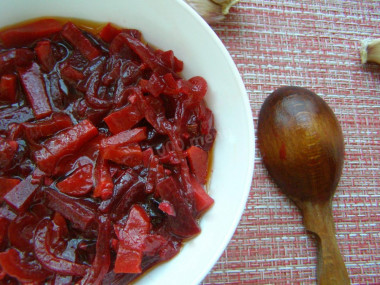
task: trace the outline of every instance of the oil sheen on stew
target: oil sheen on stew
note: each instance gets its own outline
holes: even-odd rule
[[[126,284],[154,265],[170,259],[178,253],[184,241],[200,233],[198,218],[215,202],[205,191],[210,153],[216,134],[212,112],[207,107],[203,99],[207,91],[206,80],[198,76],[186,80],[180,76],[184,64],[172,52],[153,48],[144,42],[138,30],[121,28],[108,24],[91,28],[80,23],[59,19],[38,19],[0,31],[0,284]]]

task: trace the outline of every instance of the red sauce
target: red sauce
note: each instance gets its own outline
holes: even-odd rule
[[[118,28],[110,24],[95,28],[84,28],[83,22],[73,22],[54,19],[40,19],[0,31],[0,279],[2,284],[72,284],[127,283],[154,265],[172,258],[180,250],[183,241],[201,232],[196,219],[213,204],[213,199],[204,191],[208,170],[208,159],[216,134],[212,113],[207,107],[203,99],[207,91],[207,82],[199,76],[186,80],[180,76],[184,64],[172,52],[153,48],[144,42],[139,30]]]

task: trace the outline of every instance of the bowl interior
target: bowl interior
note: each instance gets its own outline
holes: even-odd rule
[[[179,280],[183,284],[197,284],[201,281],[219,258],[234,232],[245,206],[252,180],[254,161],[254,141],[253,122],[248,99],[243,83],[231,57],[219,39],[203,19],[181,0],[146,0],[142,1],[128,0],[64,0],[1,0],[0,5],[0,27],[41,16],[59,16],[92,20],[102,22],[112,22],[123,27],[139,29],[147,41],[160,49],[167,50],[171,49],[178,58],[184,61],[185,67],[182,75],[186,78],[198,75],[202,76],[207,80],[209,88],[206,99],[208,105],[214,113],[216,128],[218,132],[213,153],[212,175],[208,185],[209,194],[215,199],[215,204],[200,220],[202,231],[200,235],[186,243],[179,255],[170,261],[159,266],[138,280],[136,284],[179,284]]]

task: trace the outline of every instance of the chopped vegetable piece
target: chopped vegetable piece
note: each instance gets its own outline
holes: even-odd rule
[[[53,113],[52,117],[46,120],[34,122],[28,122],[22,124],[25,134],[28,139],[32,141],[36,140],[53,135],[59,131],[67,128],[73,125],[70,117],[63,113]]]
[[[199,233],[200,229],[198,225],[192,215],[191,210],[184,199],[181,194],[181,190],[177,184],[173,177],[168,177],[158,183],[157,186],[158,191],[162,199],[169,201],[173,205],[176,215],[177,216],[168,216],[169,224],[173,233],[180,237],[185,238],[189,238]]]
[[[100,38],[104,41],[108,43],[111,43],[114,38],[122,31],[120,30],[115,27],[110,23],[106,24],[99,33]]]
[[[83,231],[93,222],[95,217],[95,213],[92,208],[91,208],[82,201],[68,196],[48,188],[45,192],[47,197],[47,203],[48,207],[59,213],[67,219],[73,223],[73,225]]]
[[[94,46],[92,44],[89,39],[85,37],[80,29],[72,23],[68,22],[69,23],[65,24],[62,30],[62,35],[74,46],[78,49],[81,54],[89,60],[93,60],[101,54],[99,50]]]
[[[146,139],[147,137],[147,132],[145,127],[141,128],[136,128],[129,130],[124,131],[110,137],[104,138],[101,142],[101,147],[104,148],[112,146],[123,146],[128,144],[137,143]]]
[[[32,201],[33,197],[39,186],[38,184],[32,184],[32,178],[33,180],[32,174],[25,179],[23,180],[18,184],[4,196],[4,200],[13,208],[19,212],[24,212],[29,206]]]
[[[54,33],[59,32],[62,28],[62,24],[58,21],[54,19],[42,19],[24,25],[8,29],[0,32],[0,38],[3,43],[5,47],[20,46],[31,43],[36,40],[40,38],[48,36]]]
[[[95,197],[100,197],[102,200],[106,200],[112,197],[113,191],[114,186],[110,171],[109,163],[101,157],[99,157],[95,168],[95,187],[93,195]]]
[[[194,192],[194,205],[198,215],[202,214],[205,211],[213,205],[214,201],[208,194],[201,185],[196,178],[192,177],[191,180],[191,185],[193,186]]]
[[[20,257],[20,253],[14,248],[11,248],[6,251],[0,253],[0,264],[2,268],[8,275],[13,277],[17,279],[18,281],[23,282],[41,282],[49,277],[51,273],[43,269],[39,263],[35,261],[30,262],[25,260],[25,261]]]
[[[5,74],[3,73],[11,72],[15,70],[14,68],[16,67],[20,67],[29,65],[34,57],[34,53],[31,51],[25,48],[21,48],[17,49],[14,49],[0,53],[0,75]]]
[[[61,192],[71,196],[82,196],[88,193],[92,190],[94,184],[93,179],[92,170],[93,168],[91,164],[87,164],[75,170],[72,174],[56,185]]]
[[[201,184],[205,184],[207,179],[208,167],[208,153],[202,149],[198,147],[194,146],[192,146],[186,150],[190,166],[191,171],[193,172],[195,176]]]
[[[20,183],[20,179],[12,178],[8,178],[0,177],[0,202],[2,202],[5,195],[14,188],[14,187]]]
[[[46,142],[42,148],[34,153],[35,160],[40,169],[48,173],[52,173],[58,161],[63,157],[70,154],[75,151],[79,149],[82,145],[94,137],[98,134],[98,130],[92,123],[87,120],[85,120],[67,130],[64,131],[53,137]]]
[[[30,213],[25,213],[18,216],[9,224],[8,231],[8,237],[11,244],[14,247],[25,252],[28,251],[32,251],[33,247],[32,243],[33,241],[34,230],[37,225],[40,219],[34,215]]]
[[[36,46],[35,49],[36,54],[39,61],[41,65],[46,72],[50,72],[54,67],[56,63],[51,46],[51,42],[46,40],[44,41],[39,41]]]
[[[46,219],[40,222],[35,232],[34,241],[34,252],[39,262],[46,268],[52,271],[65,275],[84,276],[89,268],[87,265],[80,264],[66,260],[62,258],[59,258],[51,252],[52,243],[51,245],[52,228],[52,224],[50,220]]]
[[[3,101],[11,103],[15,103],[17,100],[17,91],[16,93],[17,85],[17,80],[16,75],[12,74],[8,74],[1,76],[0,83],[0,101]]]
[[[2,170],[8,168],[11,164],[14,157],[18,148],[18,143],[15,141],[3,139],[4,138],[0,137],[0,170]]]
[[[140,120],[144,118],[144,116],[134,104],[130,104],[119,110],[112,113],[106,117],[105,116],[104,120],[112,133],[116,134],[123,131],[131,129],[133,126],[137,124]]]
[[[174,208],[171,204],[170,202],[164,201],[159,204],[159,209],[163,211],[165,213],[171,216],[175,216],[176,215],[175,212]]]
[[[50,115],[52,111],[46,91],[39,65],[37,63],[33,63],[30,67],[26,68],[18,68],[18,71],[23,88],[27,96],[27,98],[33,110],[34,115],[36,119],[40,119]]]
[[[141,149],[139,145],[137,144],[130,144],[132,145],[124,146],[109,146],[103,149],[102,156],[103,158],[114,162],[119,164],[124,165],[131,167],[137,166],[142,164],[142,159],[143,157]]]
[[[98,237],[96,245],[96,254],[93,262],[91,268],[87,272],[87,273],[82,280],[80,284],[90,284],[95,285],[102,284],[103,279],[109,270],[110,265],[111,261],[110,245],[111,231],[111,224],[109,219],[105,217],[100,217],[100,221],[98,226],[99,230]]]
[[[119,224],[115,225],[115,231],[119,241],[119,245],[114,270],[115,273],[141,273],[141,267],[142,255],[144,247],[144,242],[146,237],[150,230],[150,226],[151,226],[149,217],[141,206],[135,205],[132,208],[129,214],[128,219],[125,225],[121,225]]]

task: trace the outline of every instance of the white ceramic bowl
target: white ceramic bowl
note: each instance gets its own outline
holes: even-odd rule
[[[44,16],[58,16],[78,18],[106,22],[112,22],[120,26],[139,29],[147,41],[163,50],[172,49],[177,57],[183,60],[185,65],[183,74],[186,79],[198,75],[203,76],[208,81],[209,89],[206,99],[215,116],[215,122],[218,133],[214,148],[212,174],[208,189],[209,193],[215,200],[215,204],[202,218],[200,223],[202,231],[200,235],[186,243],[180,253],[170,261],[160,265],[138,280],[137,284],[173,285],[182,284],[198,284],[207,274],[223,252],[234,232],[244,209],[250,188],[254,164],[254,139],[253,122],[248,97],[238,71],[223,44],[203,19],[181,0],[51,0],[0,0],[0,27],[33,18]]]

